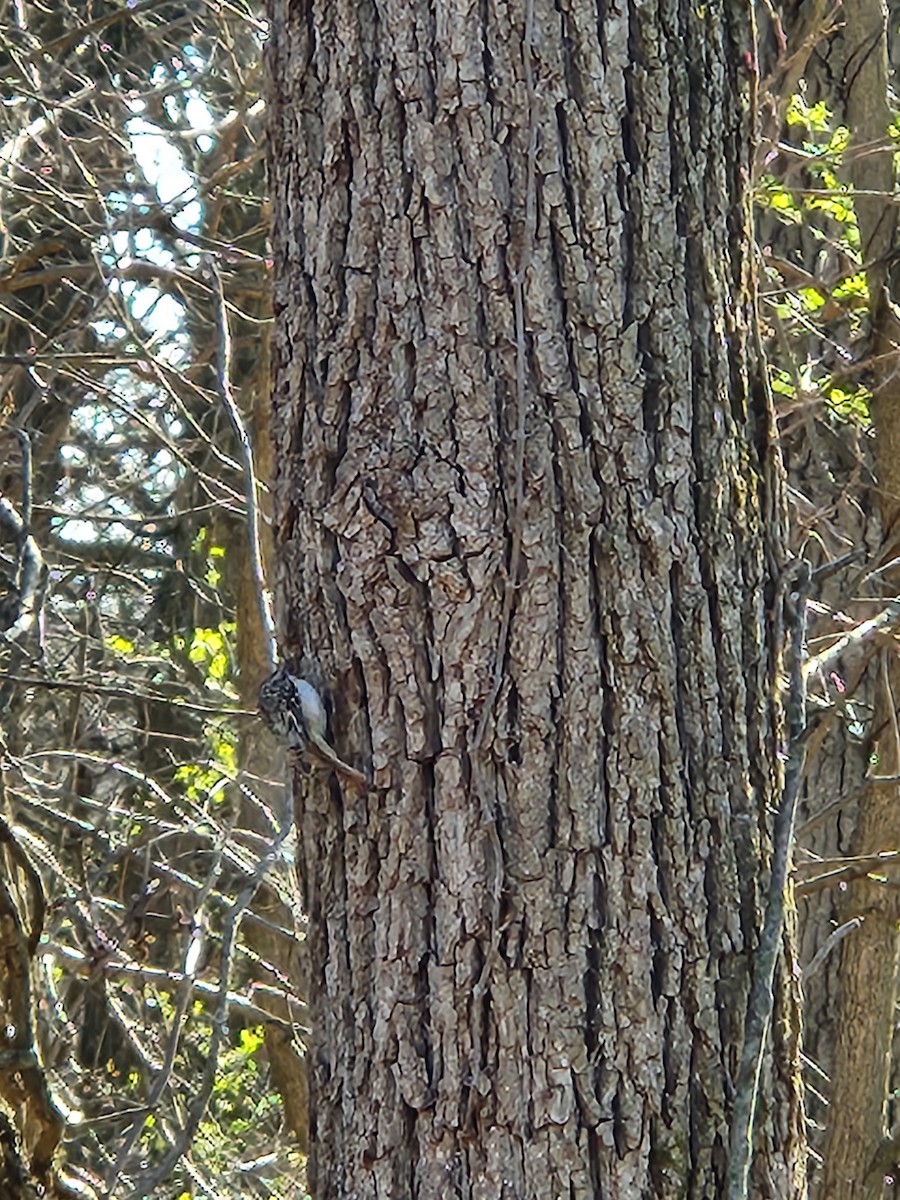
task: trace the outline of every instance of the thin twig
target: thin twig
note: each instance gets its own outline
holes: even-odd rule
[[[776,965],[783,935],[785,914],[785,892],[788,882],[795,817],[805,758],[806,680],[803,661],[806,631],[806,605],[810,579],[809,565],[802,560],[793,568],[793,577],[783,602],[789,607],[791,633],[788,693],[785,706],[788,741],[788,759],[785,770],[781,799],[774,823],[772,859],[766,910],[749,999],[741,1059],[736,1084],[726,1185],[726,1200],[746,1200],[760,1075],[774,1006],[773,985]]]
[[[29,535],[31,530],[33,495],[32,483],[33,477],[31,443],[29,436],[24,430],[16,429],[16,436],[19,442],[22,459],[21,479],[22,493],[22,510],[21,514],[23,542]]]
[[[803,668],[804,675],[807,679],[815,673],[823,671],[850,647],[859,647],[876,634],[900,622],[900,597],[893,597],[880,613],[841,637],[822,653],[808,659]]]
[[[259,490],[254,464],[252,444],[234,397],[231,381],[231,339],[226,305],[221,277],[214,259],[209,258],[209,266],[216,306],[217,345],[217,380],[220,397],[232,423],[240,445],[244,463],[244,485],[247,511],[248,539],[252,572],[257,594],[260,618],[266,641],[267,661],[272,672],[277,668],[278,652],[271,592],[267,585],[261,546],[261,520],[258,500]]]
[[[73,690],[127,700],[169,704],[188,711],[233,717],[257,717],[257,713],[253,710],[196,703],[179,694],[172,692],[156,692],[105,685],[84,677],[65,679],[21,675],[17,673],[0,671],[0,680],[6,680],[28,687],[37,687],[52,690]]]
[[[79,950],[50,942],[42,945],[42,952],[52,957],[74,975],[83,978],[92,978],[100,974],[107,979],[123,981],[132,985],[141,984],[166,992],[177,991],[184,978],[180,972],[116,961],[106,961],[98,965]],[[304,1033],[310,1032],[306,1027],[280,1017],[271,1009],[240,993],[231,991],[228,995],[229,1008],[252,1023],[267,1022],[288,1030],[298,1029]],[[306,1002],[282,989],[253,985],[252,992],[254,997],[278,999],[280,1008],[305,1010]],[[205,1005],[219,996],[218,984],[204,980],[194,979],[193,990]]]
[[[855,563],[865,556],[865,549],[860,546],[832,560],[827,562],[812,570],[811,579],[814,584],[820,584],[826,579],[842,570],[846,567]]]
[[[794,873],[795,877],[794,890],[796,896],[805,896],[839,884],[867,876],[871,878],[884,874],[886,869],[900,860],[900,851],[882,851],[873,854],[825,859],[817,858],[795,866]]]

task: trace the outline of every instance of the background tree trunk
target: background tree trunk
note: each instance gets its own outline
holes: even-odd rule
[[[848,883],[840,913],[841,923],[859,923],[841,944],[840,987],[834,1010],[836,1034],[831,1067],[831,1097],[822,1194],[830,1200],[880,1200],[890,1179],[896,1196],[900,1151],[889,1112],[897,1016],[900,902],[894,866],[862,874]],[[897,215],[891,200],[895,187],[894,153],[887,131],[895,116],[889,103],[887,9],[872,0],[847,0],[840,36],[833,41],[830,59],[844,85],[840,101],[853,138],[847,157],[847,172],[855,187],[862,260],[866,267],[874,363],[871,408],[882,539],[873,567],[887,568],[897,558],[900,505],[900,382],[896,366],[899,334],[897,273],[887,265],[897,246]],[[893,628],[885,639],[867,644],[869,683],[874,697],[874,712],[866,744],[869,773],[859,796],[851,851],[861,857],[895,849],[900,843],[900,810],[897,781],[900,776],[900,739],[897,724],[900,671]],[[870,587],[884,581],[889,597],[900,591],[896,566],[864,582]]]
[[[296,779],[301,871],[310,922],[312,1186],[318,1196],[716,1196],[722,1194],[731,1100],[765,883],[769,817],[779,786],[772,578],[780,560],[780,510],[766,391],[748,376],[747,83],[736,66],[750,46],[743,8],[714,11],[661,0],[620,12],[576,3],[446,8],[420,1],[273,3],[270,72],[275,261],[275,521],[286,651],[316,655],[332,683],[337,751],[374,774],[374,790],[357,796],[323,774]],[[796,997],[782,974],[762,1090],[754,1195],[801,1196],[805,1153],[796,1059]]]

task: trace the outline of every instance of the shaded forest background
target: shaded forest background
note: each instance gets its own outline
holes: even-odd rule
[[[248,488],[247,446],[265,482],[271,263],[267,248],[263,10],[252,3],[39,3],[0,3],[4,103],[0,115],[0,930],[3,950],[0,1092],[10,1111],[0,1122],[0,1173],[12,1169],[14,1128],[38,1176],[63,1142],[66,1164],[50,1184],[61,1194],[302,1196],[305,1137],[303,921],[291,865],[294,845],[279,754],[254,715],[266,651],[248,523],[265,528],[266,487]],[[894,1069],[875,1092],[870,1072],[852,1065],[861,1038],[837,984],[841,955],[867,946],[880,961],[881,1018],[857,1022],[890,1052],[896,1009],[897,820],[891,816],[900,761],[895,702],[897,587],[895,399],[897,370],[895,183],[900,123],[889,70],[890,38],[876,6],[819,4],[769,13],[744,64],[759,131],[755,180],[759,314],[786,465],[793,549],[814,566],[809,653],[809,758],[794,874],[806,1013],[806,1078],[814,1189],[820,1188],[840,1106],[891,1103]],[[872,1136],[890,1181],[898,1154]]]

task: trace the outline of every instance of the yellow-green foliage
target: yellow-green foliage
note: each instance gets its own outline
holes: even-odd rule
[[[833,355],[813,357],[803,362],[802,348],[813,334],[813,344],[820,348],[823,340],[838,348],[841,362],[853,367],[853,355],[844,349],[853,339],[859,344],[868,304],[868,282],[861,258],[859,233],[852,186],[842,176],[843,157],[851,138],[847,126],[833,124],[833,113],[824,102],[808,103],[802,94],[791,97],[785,123],[794,134],[768,164],[773,168],[761,177],[756,194],[759,208],[775,215],[780,222],[802,228],[802,238],[822,243],[823,254],[806,270],[798,261],[796,273],[775,258],[766,265],[762,312],[764,320],[776,323],[770,331],[770,380],[776,400],[823,404],[838,417],[868,424],[871,394],[852,370],[837,376],[833,370]],[[782,179],[773,170],[790,164]],[[891,132],[900,142],[900,120]],[[798,234],[790,234],[788,244],[797,245]],[[790,345],[790,370],[783,350]],[[848,263],[856,268],[841,276]],[[800,159],[802,171],[794,169]]]

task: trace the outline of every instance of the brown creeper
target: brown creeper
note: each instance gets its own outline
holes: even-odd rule
[[[329,766],[340,776],[362,787],[368,787],[366,776],[342,761],[327,741],[327,714],[324,702],[316,688],[305,679],[292,675],[283,664],[276,672],[264,680],[259,689],[259,712],[290,755],[300,758],[309,758]]]

